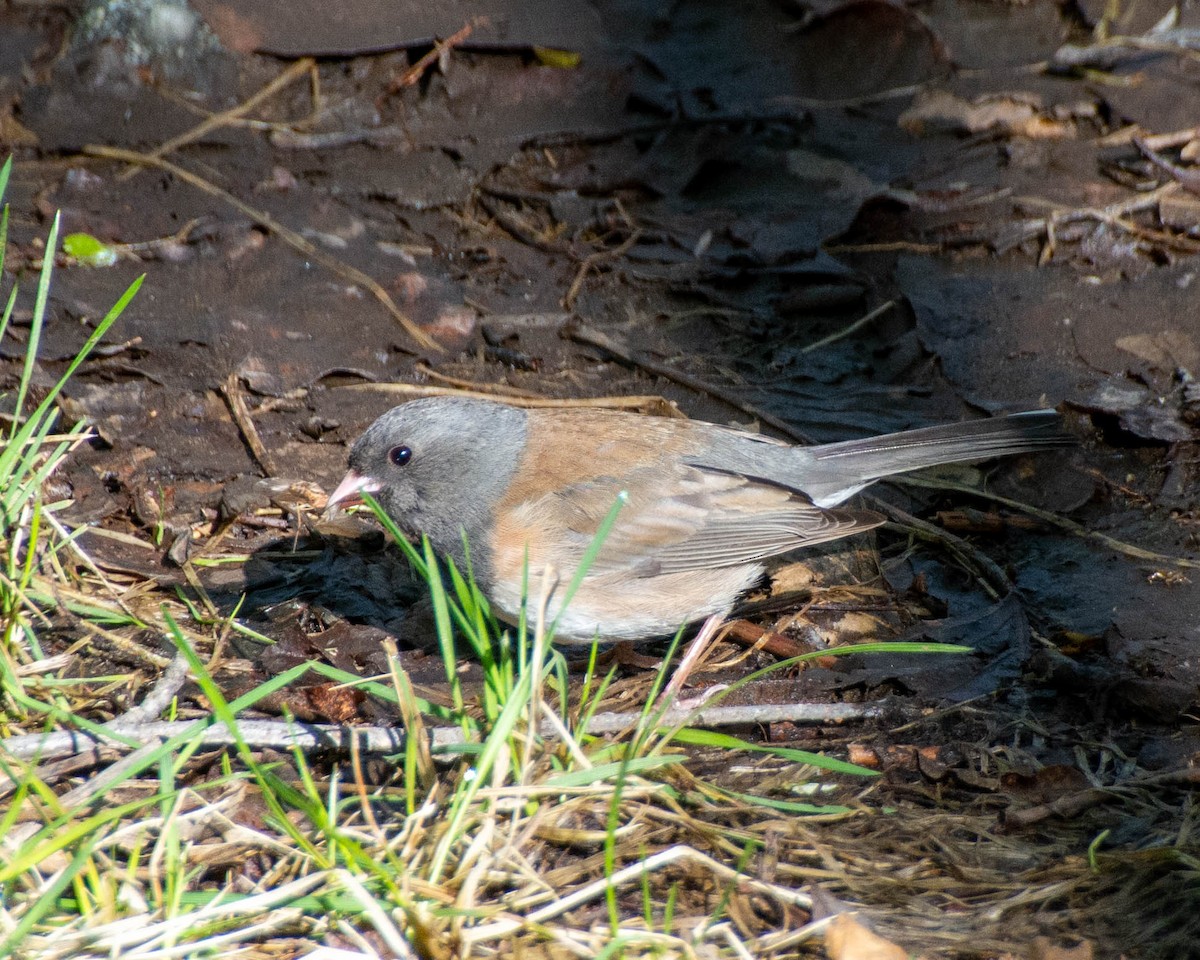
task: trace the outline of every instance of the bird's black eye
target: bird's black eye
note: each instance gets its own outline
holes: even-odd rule
[[[412,450],[407,446],[396,446],[389,451],[388,458],[393,465],[400,466],[404,466],[409,463],[412,457]]]

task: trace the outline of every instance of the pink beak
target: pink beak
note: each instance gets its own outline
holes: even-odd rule
[[[371,478],[358,475],[353,471],[349,471],[329,497],[326,505],[325,512],[327,516],[335,505],[340,504],[346,507],[361,502],[361,493],[376,493],[380,488],[380,484]]]

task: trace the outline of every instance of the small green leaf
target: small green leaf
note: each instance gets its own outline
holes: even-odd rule
[[[62,245],[64,252],[85,265],[96,267],[106,267],[114,265],[118,258],[116,250],[90,234],[84,233],[74,233],[64,237]]]
[[[560,69],[575,69],[581,64],[582,55],[575,51],[537,46],[532,49],[536,58],[541,65]]]

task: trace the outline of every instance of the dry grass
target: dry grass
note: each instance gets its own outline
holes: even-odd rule
[[[201,728],[171,744],[2,764],[16,790],[3,823],[1,951],[29,957],[287,956],[318,942],[381,957],[542,956],[786,957],[820,955],[823,923],[813,923],[812,893],[862,906],[880,933],[929,955],[1007,956],[1038,935],[1087,937],[1140,948],[1129,955],[1179,957],[1196,930],[1197,864],[1183,795],[1147,789],[1127,791],[1099,816],[1043,823],[1035,834],[1006,835],[996,824],[997,794],[955,788],[937,797],[891,784],[828,773],[781,756],[666,742],[653,724],[605,738],[578,734],[580,680],[572,683],[564,710],[552,675],[504,721],[498,714],[471,728],[478,744],[464,756],[404,750],[386,764],[360,753],[301,752],[200,743]],[[189,617],[188,607],[131,583],[121,588],[78,562],[57,565],[68,581],[54,591],[80,609],[109,612],[106,655],[110,662],[139,638],[160,631],[197,654],[188,667],[193,680],[165,708],[181,724],[227,718],[235,730],[255,711],[228,705],[206,669],[230,622],[192,620],[188,633],[171,624]],[[147,662],[97,680],[56,687],[95,657],[65,648],[25,675],[31,694],[65,689],[72,714],[97,721],[146,695]],[[1106,822],[1153,824],[1151,848],[1088,855],[1088,843]],[[46,616],[64,645],[81,620],[49,607]],[[844,811],[805,816],[795,812],[813,792]],[[990,776],[1000,754],[980,744],[968,766]],[[550,713],[559,719],[558,737],[531,734],[529,718]],[[99,791],[75,792],[132,758],[141,758]],[[464,713],[480,718],[487,711],[467,698]],[[403,699],[384,681],[373,693]],[[833,734],[826,745],[839,752],[846,735]],[[9,736],[22,728],[9,716]]]

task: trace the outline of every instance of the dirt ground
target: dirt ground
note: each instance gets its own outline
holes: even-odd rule
[[[979,654],[951,668],[919,658],[847,658],[754,692],[751,699],[878,699],[926,714],[915,727],[859,729],[836,738],[868,745],[887,774],[883,802],[999,816],[1018,870],[1098,849],[1114,856],[1106,884],[1135,886],[1127,911],[1055,913],[1042,931],[1058,945],[1084,940],[1097,956],[1178,956],[1160,945],[1197,924],[1195,860],[1146,862],[1149,851],[1198,852],[1187,828],[1200,662],[1199,368],[1200,172],[1200,66],[1189,21],[1165,22],[1167,2],[1116,11],[1097,2],[752,3],[544,0],[515,4],[288,4],[196,0],[194,11],[145,36],[138,4],[109,4],[107,20],[69,5],[18,2],[0,7],[0,150],[16,154],[8,266],[30,278],[50,217],[120,247],[113,267],[60,263],[40,360],[49,383],[134,276],[148,280],[104,348],[67,387],[67,414],[94,423],[98,436],[58,482],[75,501],[69,520],[140,539],[84,535],[99,564],[175,588],[194,572],[214,600],[279,643],[241,653],[260,674],[313,655],[362,671],[379,669],[381,630],[406,642],[419,683],[442,669],[423,660],[415,589],[401,563],[368,534],[298,521],[296,504],[338,482],[349,443],[407,387],[469,388],[548,398],[663,397],[688,415],[830,441],[988,413],[1057,406],[1081,448],[890,485],[878,493],[896,521],[868,543],[785,567],[775,592],[800,584],[802,600],[773,600],[753,616],[798,643],[919,637],[971,644]],[[1067,956],[1029,943],[1030,919],[1017,932],[977,920],[975,955]],[[292,71],[267,97],[158,158],[159,147]],[[1137,782],[1150,794],[1072,806],[1084,790]],[[0,347],[6,384],[17,379],[25,326]],[[1151,921],[1162,895],[1176,897],[1168,939]],[[890,903],[868,880],[841,896]],[[29,323],[33,284],[25,278],[17,319]],[[935,523],[927,538],[903,521],[910,514]],[[764,737],[820,736],[770,727]],[[246,564],[196,563],[237,554]]]

